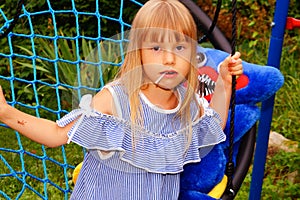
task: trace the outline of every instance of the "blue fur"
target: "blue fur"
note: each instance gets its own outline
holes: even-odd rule
[[[235,127],[234,142],[238,145],[242,136],[259,120],[260,114],[260,110],[257,103],[265,100],[277,92],[284,83],[284,79],[280,71],[274,67],[266,66],[262,66],[245,62],[243,61],[244,74],[248,77],[249,83],[247,86],[236,91]],[[184,171],[181,175],[181,190],[179,200],[212,200],[213,198],[207,195],[210,190],[221,181],[224,175],[227,158],[226,152],[229,146],[228,139],[230,117],[228,117],[227,125],[224,131],[227,136],[227,141],[215,146],[211,152],[198,163],[189,164],[184,167]],[[206,55],[207,59],[205,66],[212,67],[216,72],[218,66],[229,54],[225,52],[213,49],[205,48],[199,48],[198,50]],[[235,148],[234,156],[237,156],[237,148]]]

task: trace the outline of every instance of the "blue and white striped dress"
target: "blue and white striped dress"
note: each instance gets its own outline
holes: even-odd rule
[[[72,195],[70,199],[83,200],[173,200],[178,199],[180,183],[180,174],[183,170],[183,166],[188,163],[199,162],[204,155],[215,145],[225,140],[225,136],[220,125],[220,118],[216,112],[211,109],[205,104],[204,115],[200,118],[198,117],[198,109],[197,102],[192,102],[191,107],[191,114],[193,121],[192,127],[193,131],[192,140],[187,151],[186,148],[186,133],[187,127],[183,126],[179,118],[175,117],[180,107],[185,91],[184,87],[181,86],[177,88],[179,99],[179,103],[177,107],[171,110],[165,110],[153,105],[141,92],[140,96],[143,113],[143,127],[135,125],[134,130],[134,141],[132,141],[132,127],[130,121],[130,111],[128,101],[128,96],[123,88],[120,84],[112,84],[107,87],[113,96],[118,116],[113,116],[101,113],[94,110],[90,107],[91,100],[91,96],[84,96],[81,101],[79,109],[74,110],[57,122],[59,126],[64,127],[73,120],[78,119],[75,124],[68,133],[69,140],[85,147],[88,151],[86,155]]]

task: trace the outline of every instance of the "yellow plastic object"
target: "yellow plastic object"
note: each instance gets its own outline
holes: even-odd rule
[[[74,185],[75,185],[79,174],[82,166],[82,162],[76,166],[73,172],[72,179],[74,183]]]
[[[221,198],[221,197],[223,194],[225,190],[227,185],[228,179],[226,175],[224,175],[223,179],[219,182],[221,183],[219,183],[207,194],[210,196],[217,199]]]

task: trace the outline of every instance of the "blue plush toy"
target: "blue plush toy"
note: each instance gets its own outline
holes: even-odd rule
[[[240,140],[245,133],[256,123],[260,115],[260,109],[256,104],[265,100],[271,96],[283,85],[284,80],[280,71],[274,67],[257,65],[249,63],[243,61],[243,67],[244,71],[243,75],[237,78],[236,95],[234,139],[235,147],[233,160],[235,161]],[[227,136],[227,140],[219,145],[216,145],[212,151],[198,163],[189,164],[185,166],[181,178],[181,186],[180,199],[185,200],[218,199],[222,195],[227,183],[225,173],[225,169],[227,161],[227,156],[225,152],[228,150],[229,144],[228,139],[230,118],[229,118],[225,129],[225,133]],[[217,70],[218,66],[229,54],[219,50],[199,47],[198,51],[199,61],[199,81],[203,77],[208,86],[207,89],[208,93],[212,89],[214,82],[217,78],[218,74]],[[210,99],[211,93],[205,96],[209,101]]]

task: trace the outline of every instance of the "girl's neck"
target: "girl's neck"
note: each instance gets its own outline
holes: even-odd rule
[[[161,88],[156,85],[152,84],[148,84],[147,86],[142,88],[141,91],[147,98],[151,103],[163,109],[169,110],[172,109],[176,108],[179,102],[178,97],[177,91],[175,90],[169,90]]]

